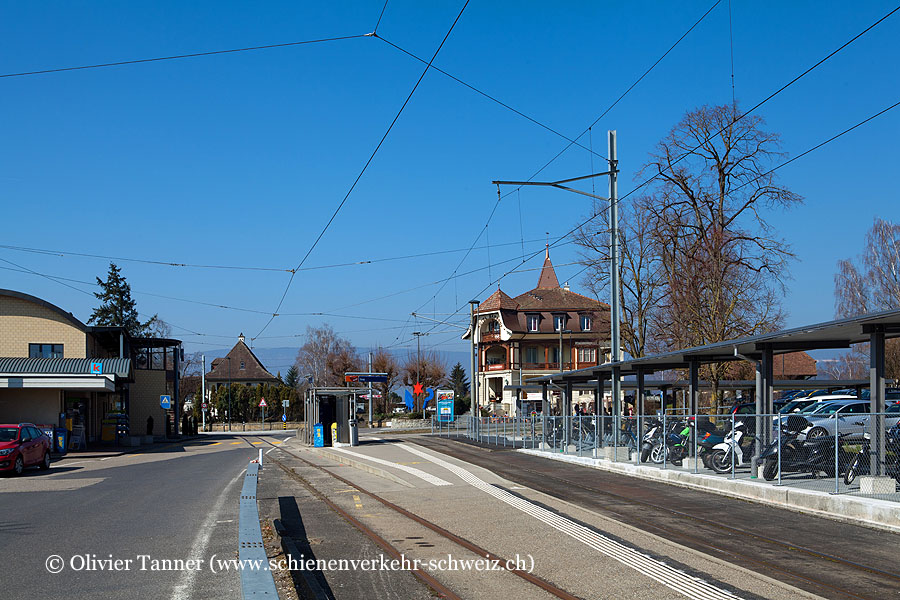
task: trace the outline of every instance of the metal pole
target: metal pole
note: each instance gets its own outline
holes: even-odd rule
[[[231,379],[231,357],[226,357],[228,362],[229,378],[228,391],[229,405],[227,418],[228,424],[228,430],[231,431],[232,429],[232,412],[231,389],[232,384]]]
[[[416,387],[418,390],[420,383],[420,365],[421,361],[420,344],[420,339],[423,332],[413,332],[417,339],[417,353],[416,376]],[[419,398],[414,396],[415,402],[414,408],[418,408]],[[423,414],[424,412],[424,405],[423,408]]]
[[[478,355],[477,332],[477,311],[481,301],[473,300],[470,303],[471,324],[472,346],[472,361],[470,391],[470,411],[473,417],[480,416],[478,396]],[[474,420],[472,423],[474,427],[473,435],[477,437],[478,421]]]
[[[611,348],[612,362],[617,362],[621,360],[620,322],[621,323],[619,249],[618,212],[617,181],[618,164],[617,157],[616,130],[608,130],[609,191],[610,213],[610,275],[611,297]],[[619,407],[621,388],[621,382],[618,369],[614,369],[612,375],[612,384],[611,388],[614,406]],[[614,415],[614,427],[618,415],[617,411]]]
[[[884,475],[883,462],[886,455],[886,446],[884,421],[885,403],[885,335],[884,328],[876,325],[870,332],[870,410],[871,416],[869,420],[870,442],[871,453],[870,458],[870,473],[874,476]]]
[[[205,376],[205,355],[201,355],[201,406],[206,403]],[[205,422],[206,409],[202,409],[202,413],[203,423],[202,427],[203,431],[206,431],[206,420]]]
[[[368,389],[368,427],[371,427],[373,416],[373,395],[372,384],[369,380]],[[370,351],[368,354],[368,370],[371,374],[372,370],[372,354]]]

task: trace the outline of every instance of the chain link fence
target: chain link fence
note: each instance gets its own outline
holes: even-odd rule
[[[787,486],[837,494],[849,494],[900,502],[900,412],[843,414],[838,410],[831,414],[701,415],[665,414],[632,417],[594,416],[551,416],[495,417],[475,418],[468,415],[447,420],[432,419],[432,434],[444,437],[468,438],[483,444],[510,449],[527,449],[594,459],[603,459],[724,478],[754,480],[777,486]]]

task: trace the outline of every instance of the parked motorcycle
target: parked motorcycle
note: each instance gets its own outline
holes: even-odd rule
[[[640,456],[640,462],[647,462],[654,447],[661,436],[662,422],[654,418],[646,419],[646,430],[642,438],[642,442]]]
[[[760,457],[764,464],[763,477],[770,482],[777,477],[780,466],[781,472],[808,472],[814,476],[823,471],[829,478],[835,476],[835,436],[824,436],[811,440],[802,441],[798,439],[800,432],[810,425],[805,418],[798,415],[790,415],[784,423],[780,440],[776,439],[763,450]],[[838,458],[839,464],[847,464],[849,457],[847,453],[841,449]]]
[[[660,435],[656,440],[650,451],[649,459],[658,465],[668,461],[676,465],[680,465],[682,461],[689,453],[689,442],[691,438],[693,429],[693,417],[684,422],[678,419],[673,419],[666,425],[667,431]]]
[[[844,481],[845,485],[851,485],[858,475],[866,475],[870,473],[870,467],[871,445],[870,434],[866,431],[860,450],[852,459],[844,475]],[[885,474],[893,477],[900,483],[900,463],[898,459],[900,455],[900,421],[887,431],[885,442],[886,452],[894,454],[892,459],[885,458]]]
[[[753,443],[747,444],[741,444],[747,438],[755,441],[755,436],[746,436],[747,424],[743,421],[736,421],[733,428],[727,433],[722,442],[713,447],[708,459],[709,468],[720,474],[731,472],[733,463],[738,468],[750,459],[753,451]]]

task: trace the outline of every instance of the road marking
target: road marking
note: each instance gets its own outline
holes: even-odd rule
[[[239,441],[235,442],[231,442],[230,445],[238,445],[244,443],[242,442]]]
[[[206,517],[200,526],[191,546],[192,550],[188,559],[197,561],[193,564],[202,564],[206,558],[206,553],[214,528],[214,524],[218,522],[217,518],[222,511],[226,500],[234,500],[230,492],[236,483],[242,479],[246,470],[242,468],[230,482],[224,487],[212,508],[207,513]],[[193,591],[197,570],[192,569],[181,570],[178,584],[173,588],[172,600],[188,600],[196,596]]]
[[[361,499],[360,499],[359,495],[353,495],[353,498],[357,509],[362,509]]]
[[[271,443],[275,444],[279,444],[284,443],[280,440],[275,440]]]
[[[251,444],[256,445],[260,445],[264,443],[261,441],[254,441],[256,442],[251,442]]]
[[[274,450],[275,449],[277,448],[271,448],[264,453],[267,454]]]
[[[223,442],[215,442],[211,444],[208,445],[211,446],[215,446],[220,444]]]
[[[474,487],[554,528],[628,567],[633,569],[671,589],[690,598],[698,598],[718,600],[734,600],[738,597],[699,578],[690,575],[671,566],[572,521],[556,513],[489,484],[463,468],[426,453],[406,444],[401,443],[397,446],[447,469]]]
[[[332,450],[338,451],[362,459],[370,461],[387,466],[399,469],[436,486],[448,486],[453,484],[419,469],[401,464],[362,454],[357,452],[353,452],[339,447],[333,447]]]

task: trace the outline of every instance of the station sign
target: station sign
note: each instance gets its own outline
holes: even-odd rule
[[[387,373],[373,373],[353,372],[345,373],[345,382],[352,383],[386,383],[388,379]]]

